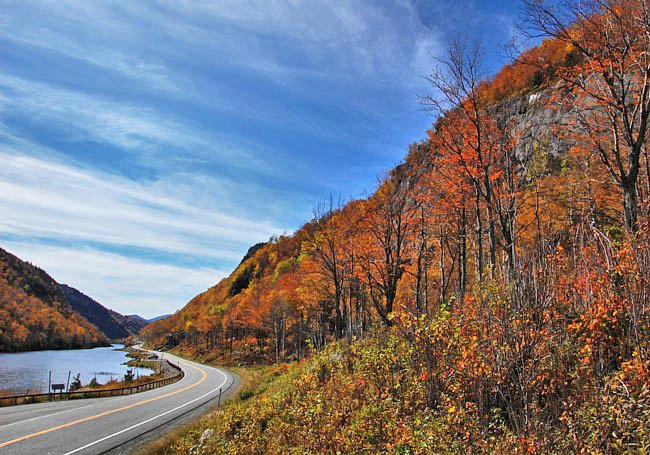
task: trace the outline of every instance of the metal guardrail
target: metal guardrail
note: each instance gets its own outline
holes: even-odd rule
[[[27,404],[46,401],[60,401],[74,399],[96,398],[125,395],[142,392],[171,384],[178,381],[183,378],[184,373],[180,367],[166,360],[171,367],[177,370],[176,375],[159,380],[136,385],[117,388],[82,391],[63,392],[55,393],[25,394],[4,396],[0,396],[0,407],[22,404]]]

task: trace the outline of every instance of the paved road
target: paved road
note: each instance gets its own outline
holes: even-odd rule
[[[153,390],[127,396],[34,404],[0,408],[0,454],[44,454],[101,454],[115,449],[151,431],[155,432],[159,427],[218,397],[221,388],[224,395],[232,393],[237,378],[225,371],[188,361],[165,353],[164,358],[180,366],[185,373],[184,378],[173,384]]]

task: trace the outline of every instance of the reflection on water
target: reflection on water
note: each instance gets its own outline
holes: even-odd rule
[[[20,353],[0,353],[0,390],[7,390],[16,393],[25,393],[28,389],[32,392],[38,391],[46,392],[48,387],[48,374],[52,371],[52,383],[67,383],[69,371],[70,373],[70,382],[75,375],[80,374],[82,384],[86,385],[94,376],[101,384],[113,379],[121,380],[128,367],[122,364],[129,360],[126,356],[126,352],[118,350],[124,346],[117,344],[112,347],[104,347],[91,349],[40,351],[36,351]],[[148,370],[135,368],[133,373],[141,375],[150,374]]]

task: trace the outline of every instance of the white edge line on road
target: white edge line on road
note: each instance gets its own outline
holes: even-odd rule
[[[94,404],[90,404],[85,406],[77,407],[53,413],[35,417],[10,423],[6,424],[0,426],[0,430],[10,426],[27,422],[60,414],[94,406]]]
[[[156,419],[173,412],[197,401],[217,391],[226,384],[228,379],[227,375],[220,370],[215,368],[198,364],[202,367],[207,367],[215,370],[224,376],[224,381],[221,385],[197,398],[194,399],[174,408],[146,420],[133,425],[129,427],[109,435],[71,451],[65,453],[64,455],[70,455],[81,451],[109,439],[146,424]]]

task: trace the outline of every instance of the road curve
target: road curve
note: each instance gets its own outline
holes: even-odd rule
[[[164,387],[132,395],[116,397],[33,404],[0,408],[0,454],[50,454],[54,455],[89,454],[102,454],[133,440],[218,397],[221,389],[224,394],[230,393],[236,378],[226,371],[188,361],[164,352],[164,358],[181,367],[186,375],[179,381]]]

